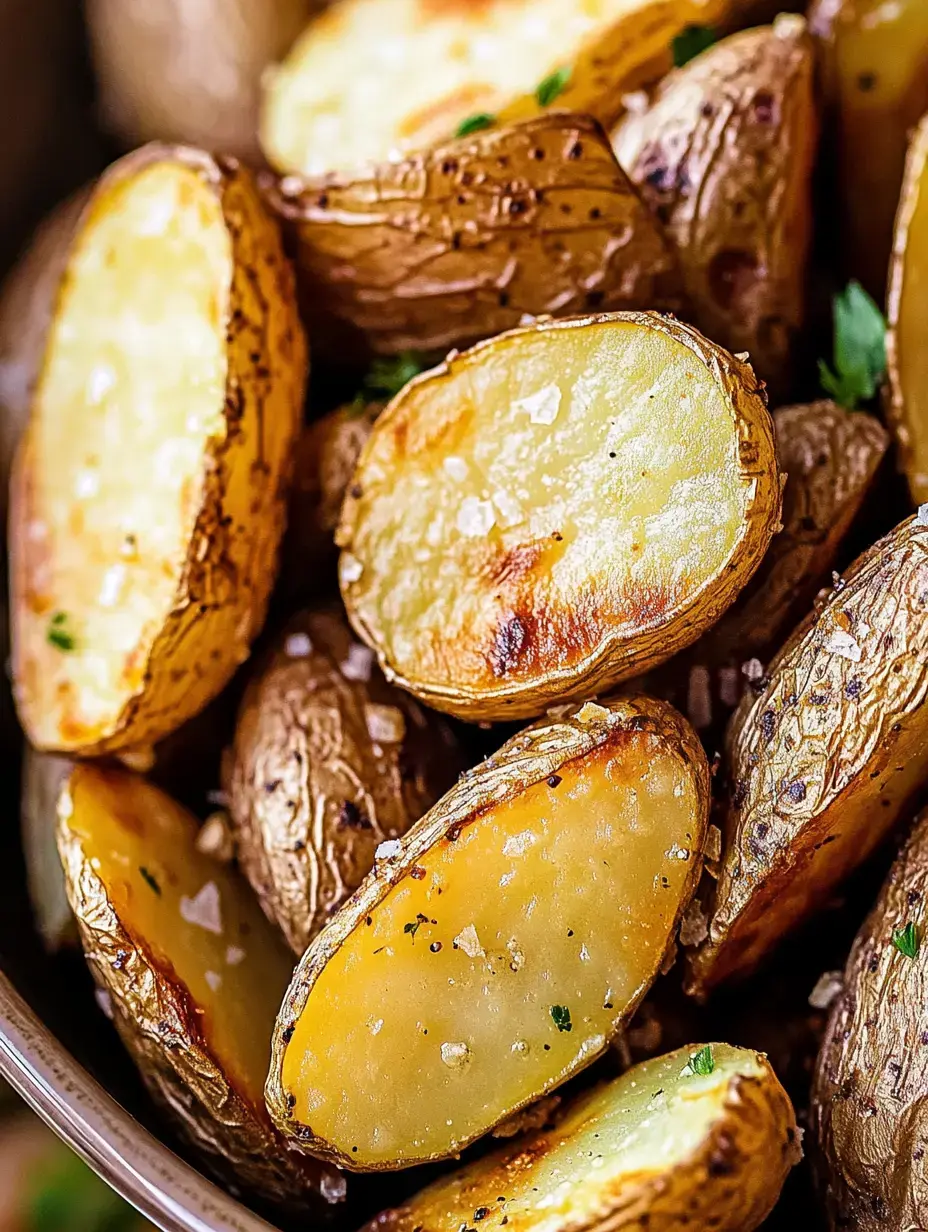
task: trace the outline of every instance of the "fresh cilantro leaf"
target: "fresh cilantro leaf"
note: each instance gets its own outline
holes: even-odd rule
[[[76,639],[73,633],[68,628],[68,617],[66,613],[59,611],[51,617],[47,633],[47,642],[63,652],[69,652],[74,650],[76,645]]]
[[[910,921],[901,929],[895,929],[892,933],[892,943],[898,951],[907,957],[913,959],[918,956],[920,949],[920,938],[915,924]]]
[[[494,126],[498,120],[494,114],[484,112],[475,114],[462,121],[457,127],[454,133],[455,138],[461,138]]]
[[[144,866],[140,866],[139,871],[141,876],[153,891],[160,897],[162,892],[159,883],[152,873]]]
[[[550,1007],[551,1017],[559,1032],[570,1032],[572,1028],[569,1006],[554,1005]]]
[[[428,917],[421,913],[417,913],[416,921],[408,922],[404,925],[404,934],[410,934],[414,943],[416,933],[423,923],[427,922]]]
[[[886,321],[878,306],[858,282],[852,280],[844,291],[834,297],[834,346],[833,369],[823,360],[818,361],[821,386],[842,406],[851,409],[875,396],[884,376],[886,367]]]
[[[553,72],[543,79],[536,89],[535,96],[539,106],[548,107],[565,89],[571,78],[572,70],[570,66],[563,66]]]
[[[689,25],[671,41],[674,66],[678,68],[682,67],[716,42],[716,34],[712,28],[699,25]]]
[[[706,1076],[711,1074],[714,1070],[715,1064],[710,1045],[706,1045],[690,1057],[689,1067],[693,1075]]]

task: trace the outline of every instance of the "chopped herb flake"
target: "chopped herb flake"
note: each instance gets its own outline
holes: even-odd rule
[[[162,892],[159,883],[152,873],[144,866],[140,866],[139,871],[141,876],[153,891],[159,896]]]
[[[861,402],[869,401],[875,396],[884,376],[886,367],[886,322],[877,304],[856,281],[851,281],[844,292],[833,298],[834,338],[833,371],[823,359],[818,362],[821,387],[843,406],[852,410]]]
[[[415,935],[422,924],[428,922],[428,917],[421,913],[417,913],[416,921],[408,922],[404,925],[404,934],[410,934],[414,943]]]
[[[570,1012],[568,1006],[554,1005],[550,1007],[551,1017],[559,1032],[570,1032],[572,1028]]]
[[[477,113],[462,121],[455,130],[454,137],[459,138],[467,136],[494,126],[497,121],[497,117],[490,113]]]
[[[68,628],[68,617],[66,613],[59,611],[51,617],[47,633],[47,642],[63,652],[69,652],[75,649],[76,639],[73,633]]]
[[[424,370],[425,363],[417,353],[410,351],[405,351],[392,358],[381,358],[374,361],[363,380],[361,388],[351,404],[351,411],[356,415],[363,414],[368,404],[372,402],[392,399],[410,380]]]
[[[545,77],[536,88],[535,95],[538,104],[542,107],[547,107],[563,92],[570,80],[572,71],[571,66],[563,66]]]
[[[681,68],[716,42],[716,34],[712,28],[699,25],[689,25],[671,41],[674,67]]]
[[[920,938],[915,924],[910,921],[901,929],[894,929],[892,935],[892,943],[898,951],[907,957],[913,959],[918,956],[920,949]]]
[[[713,1073],[715,1066],[712,1050],[710,1045],[706,1045],[690,1057],[688,1068],[693,1075],[703,1076],[707,1076]]]

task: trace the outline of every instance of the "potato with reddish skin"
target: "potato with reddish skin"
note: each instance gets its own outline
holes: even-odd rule
[[[526,314],[564,316],[594,308],[609,310],[653,308],[679,312],[684,299],[678,261],[660,227],[614,157],[604,130],[590,117],[555,111],[520,123],[479,132],[394,161],[306,180],[298,176],[265,177],[265,195],[292,237],[302,308],[314,340],[341,356],[350,344],[386,355],[407,350],[438,351],[465,345],[519,325]]]
[[[375,851],[383,841],[399,838],[453,783],[464,764],[449,727],[434,715],[427,716],[412,698],[387,684],[375,665],[372,652],[354,639],[341,611],[334,607],[305,613],[291,621],[255,671],[242,701],[229,763],[227,791],[239,862],[270,919],[276,923],[298,956],[373,867]]]
[[[819,122],[814,90],[815,48],[802,17],[785,14],[769,27],[746,31],[724,39],[666,78],[644,114],[629,114],[613,138],[617,157],[663,224],[679,253],[694,323],[710,338],[735,353],[748,352],[753,366],[779,399],[790,392],[792,351],[804,323],[806,267],[812,228],[812,174]]]

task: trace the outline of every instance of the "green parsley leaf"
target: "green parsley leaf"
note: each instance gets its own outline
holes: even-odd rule
[[[920,938],[915,924],[910,921],[901,929],[895,929],[892,933],[892,943],[898,951],[907,957],[913,959],[918,956],[920,949]]]
[[[671,45],[674,67],[681,68],[716,42],[716,34],[712,28],[699,25],[690,25],[674,38]]]
[[[455,138],[461,138],[494,126],[497,122],[497,118],[494,114],[484,112],[475,114],[462,121],[457,127],[454,133]]]
[[[159,883],[152,873],[144,866],[140,866],[139,871],[141,876],[153,891],[160,897],[162,892]]]
[[[404,925],[404,934],[410,934],[414,943],[416,933],[423,923],[427,922],[428,917],[421,913],[417,913],[416,921],[408,922]]]
[[[881,310],[859,283],[851,280],[844,292],[834,297],[834,346],[833,369],[823,360],[818,361],[821,386],[842,406],[853,410],[859,403],[871,400],[877,392],[886,370],[886,322]]]
[[[426,364],[416,352],[406,351],[394,357],[377,359],[372,364],[362,383],[362,386],[351,405],[352,411],[356,414],[362,414],[370,402],[390,400],[414,377],[424,370]]]
[[[710,1045],[706,1045],[690,1057],[689,1067],[693,1075],[706,1076],[711,1074],[714,1070],[715,1064]]]
[[[68,618],[66,613],[59,611],[51,617],[47,633],[47,642],[63,652],[69,652],[74,650],[76,645],[76,639],[73,633],[67,628]]]
[[[551,1017],[559,1032],[570,1032],[572,1028],[570,1012],[568,1006],[554,1005],[550,1007]]]
[[[571,66],[563,66],[553,72],[543,79],[536,89],[535,96],[538,103],[541,107],[547,107],[564,91],[571,78],[572,70]]]

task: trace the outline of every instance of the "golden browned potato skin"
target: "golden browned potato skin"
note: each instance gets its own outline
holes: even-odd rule
[[[924,1186],[924,1158],[928,1137],[924,1097],[928,1076],[928,981],[926,977],[925,939],[928,926],[928,814],[923,813],[889,874],[874,907],[859,931],[844,971],[843,990],[834,1005],[817,1063],[812,1093],[812,1126],[817,1142],[816,1171],[831,1227],[869,1232],[922,1228],[928,1221],[928,1198]],[[902,953],[892,944],[893,933],[914,924],[921,948],[914,959]]]
[[[818,119],[814,87],[814,44],[801,17],[788,15],[768,27],[733,34],[663,80],[648,111],[628,117],[614,137],[616,155],[664,226],[679,252],[694,323],[711,339],[735,353],[748,352],[755,369],[778,400],[790,389],[791,351],[804,322],[806,264],[812,225],[811,176],[817,143]]]
[[[320,5],[314,0],[200,0],[88,0],[85,9],[100,97],[103,123],[131,146],[155,139],[182,142],[260,162],[261,158],[257,134],[261,77],[264,70],[287,51],[313,9]]]
[[[32,711],[32,692],[48,653],[45,637],[34,631],[29,641],[17,627],[19,611],[41,602],[40,562],[23,549],[26,526],[41,512],[34,508],[33,468],[42,464],[32,451],[28,432],[22,444],[11,490],[11,572],[14,691],[21,720],[36,747],[94,755],[154,744],[198,712],[220,691],[246,656],[264,621],[285,521],[287,489],[301,416],[307,369],[306,344],[295,306],[292,276],[276,227],[263,207],[251,174],[234,159],[215,158],[193,148],[153,143],[126,156],[103,174],[85,209],[91,210],[97,192],[153,163],[173,160],[196,171],[219,198],[232,242],[234,264],[227,335],[228,359],[223,438],[211,447],[200,504],[173,608],[151,647],[141,682],[112,726],[102,730],[63,708],[55,718]]]
[[[391,162],[308,181],[297,176],[265,177],[265,195],[290,232],[295,249],[300,300],[312,334],[336,345],[349,338],[377,353],[437,350],[466,345],[519,325],[525,314],[565,316],[591,309],[658,308],[677,312],[683,303],[678,261],[657,223],[616,161],[600,124],[586,116],[553,111],[520,123],[479,132]]]
[[[373,868],[375,851],[382,841],[401,836],[451,785],[464,765],[449,727],[434,715],[426,715],[414,700],[386,683],[373,661],[373,653],[356,641],[337,607],[303,613],[292,620],[257,669],[243,697],[230,759],[228,791],[239,862],[270,919],[278,925],[293,950],[300,956],[320,928]]]
[[[746,695],[730,726],[727,742],[731,792],[723,828],[724,848],[718,880],[709,905],[708,937],[690,956],[688,990],[699,995],[723,980],[750,973],[786,934],[817,908],[846,875],[865,860],[902,813],[928,770],[928,710],[924,705],[928,681],[928,527],[912,517],[863,554],[817,610],[796,631],[772,663],[758,693]]]

